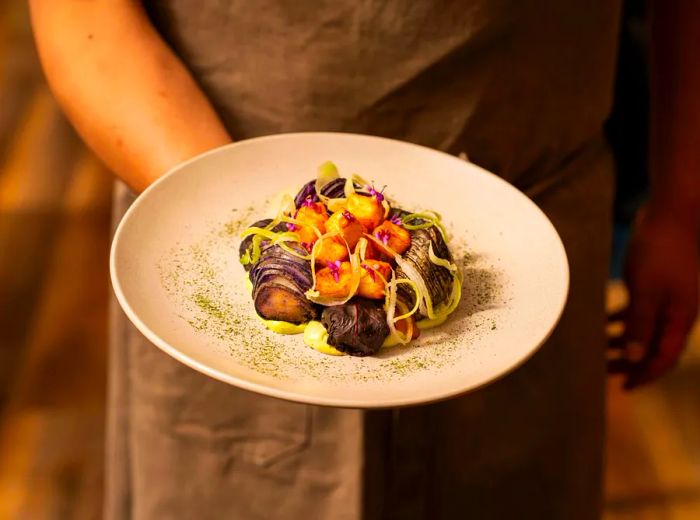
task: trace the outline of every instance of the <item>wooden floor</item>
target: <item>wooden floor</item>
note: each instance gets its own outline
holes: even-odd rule
[[[673,373],[651,387],[631,393],[620,391],[619,381],[610,381],[608,389],[608,416],[606,520],[689,520],[700,519],[700,330],[697,323],[688,350],[682,363]],[[608,297],[610,307],[617,307],[625,298],[625,293],[618,283],[609,286]]]
[[[90,154],[86,152],[59,113],[41,79],[30,41],[24,3],[20,0],[6,0],[0,4],[0,519],[60,520],[101,518],[106,346],[106,304],[108,296],[108,270],[110,178]],[[615,380],[610,383],[606,520],[692,520],[700,518],[700,339],[695,339],[683,366],[660,384],[633,394],[621,393]],[[610,290],[611,305],[617,305],[624,296],[619,286]]]

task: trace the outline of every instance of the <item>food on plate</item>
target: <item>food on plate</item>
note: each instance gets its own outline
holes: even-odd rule
[[[386,211],[383,204],[384,198],[383,193],[377,192],[374,188],[370,188],[371,192],[369,195],[354,193],[350,194],[347,200],[347,211],[351,213],[365,228],[369,232],[373,231],[379,224],[383,222],[386,215]]]
[[[311,245],[326,232],[326,223],[328,219],[328,214],[325,206],[318,202],[314,202],[307,198],[295,212],[290,222],[287,222],[287,229],[297,234],[302,244],[306,244]]]
[[[444,239],[442,235],[435,226],[424,229],[417,229],[412,232],[410,246],[402,256],[396,270],[398,278],[407,278],[423,284],[420,293],[422,297],[419,302],[417,316],[434,318],[434,309],[447,300],[453,289],[453,269],[456,268]],[[399,289],[399,295],[405,297],[404,300],[412,307],[416,300],[416,291],[409,287],[403,286]]]
[[[360,280],[357,291],[358,295],[366,298],[375,299],[385,299],[386,287],[387,282],[391,277],[393,269],[389,263],[377,260],[370,259],[366,259],[361,265],[362,269]]]
[[[390,220],[386,220],[374,229],[372,235],[376,237],[379,251],[386,256],[391,256],[390,250],[399,255],[404,253],[411,245],[411,236],[410,232],[399,225]]]
[[[244,231],[239,249],[239,259],[249,277],[255,311],[269,329],[283,334],[302,333],[306,344],[324,354],[364,356],[374,355],[383,348],[408,343],[419,336],[420,330],[443,323],[457,307],[461,298],[461,275],[448,245],[447,234],[438,214],[431,211],[412,213],[400,208],[381,191],[357,176],[342,178],[333,163],[327,162],[320,166],[317,178],[306,183],[293,199],[288,195],[275,217],[257,221]]]
[[[359,297],[356,297],[346,303],[341,305],[326,307],[323,311],[321,320],[328,333],[327,343],[343,353],[361,356],[376,354],[379,350],[390,333],[387,323],[383,303]]]
[[[305,293],[313,286],[313,280],[310,264],[298,255],[306,252],[298,243],[292,242],[287,246],[289,250],[285,249],[279,245],[268,242],[262,246],[259,258],[249,272],[249,277],[253,287],[252,294],[256,312],[262,319],[281,321],[297,324],[304,323],[316,317],[318,313],[317,307],[305,297]]]
[[[367,228],[348,210],[343,210],[335,213],[329,218],[326,224],[326,230],[338,237],[338,239],[346,243],[348,249],[354,249],[358,241],[367,232]]]

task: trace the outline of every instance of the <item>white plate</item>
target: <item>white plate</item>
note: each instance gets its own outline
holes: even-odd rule
[[[247,140],[206,153],[179,166],[148,188],[129,209],[116,232],[111,251],[111,280],[120,305],[137,328],[160,349],[194,369],[232,385],[271,396],[312,404],[365,408],[404,406],[435,401],[468,392],[499,378],[527,360],[549,336],[561,314],[568,292],[568,266],[564,248],[553,226],[537,206],[508,183],[469,162],[421,146],[370,136],[329,133],[298,133]],[[342,176],[357,173],[379,186],[387,185],[386,193],[402,206],[440,211],[451,235],[465,274],[463,301],[445,325],[426,332],[412,345],[384,350],[378,358],[329,357],[304,346],[301,336],[281,336],[265,330],[255,316],[243,269],[236,258],[240,231],[255,220],[274,215],[274,196],[283,189],[296,189],[315,176],[317,166],[328,159],[336,163]]]

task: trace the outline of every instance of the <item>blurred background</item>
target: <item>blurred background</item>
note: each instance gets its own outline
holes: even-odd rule
[[[106,371],[107,310],[110,294],[108,271],[111,177],[82,145],[56,106],[43,80],[32,41],[26,4],[23,0],[1,0],[0,5],[0,519],[92,519],[101,518]],[[652,387],[631,394],[620,391],[620,380],[609,381],[609,397],[605,520],[692,520],[700,518],[700,335],[696,329],[681,367]],[[642,1],[634,0],[626,3],[613,114],[606,129],[615,150],[619,170],[614,251],[608,297],[611,310],[624,305],[626,295],[618,276],[632,217],[646,194],[646,31]]]

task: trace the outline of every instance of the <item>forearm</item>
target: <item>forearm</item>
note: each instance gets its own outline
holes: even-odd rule
[[[230,142],[230,138],[205,96],[182,64],[162,40],[150,23],[139,2],[135,0],[31,0],[32,21],[43,66],[52,91],[81,136],[109,168],[139,192],[177,163],[209,149]]]
[[[651,0],[651,119],[650,152],[651,195],[649,205],[649,213],[667,215],[680,225],[689,227],[696,233],[700,228],[700,70],[697,59],[700,48],[700,0]]]

